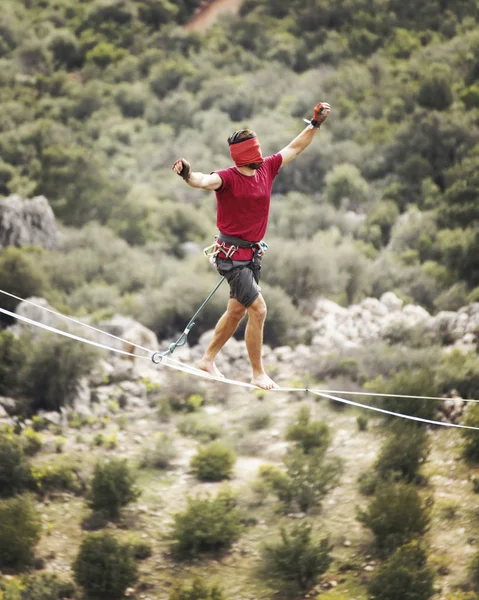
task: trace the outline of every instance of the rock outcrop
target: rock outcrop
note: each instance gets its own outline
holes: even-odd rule
[[[0,249],[9,246],[19,247],[29,245],[37,245],[49,250],[56,248],[59,241],[59,234],[56,227],[54,214],[45,196],[39,196],[29,200],[23,200],[19,195],[12,195],[0,201]]]

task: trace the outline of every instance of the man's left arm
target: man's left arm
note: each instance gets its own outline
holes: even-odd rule
[[[313,112],[313,118],[310,124],[294,139],[284,148],[280,152],[282,159],[282,165],[285,165],[293,160],[310,145],[321,124],[325,121],[329,114],[331,109],[329,103],[319,103],[315,108]]]

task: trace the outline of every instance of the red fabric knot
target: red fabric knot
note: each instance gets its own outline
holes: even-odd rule
[[[229,147],[231,156],[234,162],[237,167],[244,166],[253,163],[263,163],[264,161],[261,151],[260,145],[256,137],[255,137],[231,145]]]

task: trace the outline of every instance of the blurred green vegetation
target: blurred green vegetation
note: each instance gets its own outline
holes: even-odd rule
[[[411,0],[340,0],[245,0],[237,16],[224,17],[205,34],[185,31],[182,25],[190,20],[200,0],[95,0],[87,3],[76,0],[5,0],[0,21],[0,194],[46,195],[65,230],[60,250],[32,254],[32,250],[7,250],[0,266],[2,284],[18,294],[43,294],[75,312],[125,312],[141,319],[162,337],[176,335],[211,283],[206,264],[200,265],[190,252],[215,234],[213,195],[188,188],[169,171],[174,159],[184,154],[196,169],[207,172],[230,165],[225,139],[232,130],[248,125],[258,132],[265,154],[280,151],[301,129],[301,117],[308,116],[318,100],[326,99],[334,106],[330,119],[310,148],[280,174],[276,182],[269,233],[273,246],[265,261],[264,277],[275,317],[266,335],[268,344],[283,344],[300,317],[293,309],[312,296],[323,293],[344,304],[391,289],[431,310],[454,309],[477,296],[478,279],[479,63],[478,3],[473,0],[427,0],[419,6]],[[193,341],[217,319],[224,299],[219,295],[192,336]]]

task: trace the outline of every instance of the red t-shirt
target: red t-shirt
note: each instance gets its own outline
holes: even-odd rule
[[[216,191],[217,205],[217,226],[219,231],[227,235],[233,236],[247,241],[256,242],[261,240],[265,234],[267,226],[269,214],[272,185],[282,163],[282,155],[278,153],[264,159],[262,166],[251,176],[244,175],[235,167],[217,171],[223,182],[222,186]],[[238,248],[233,257],[234,260],[250,260],[254,254],[252,249]]]

